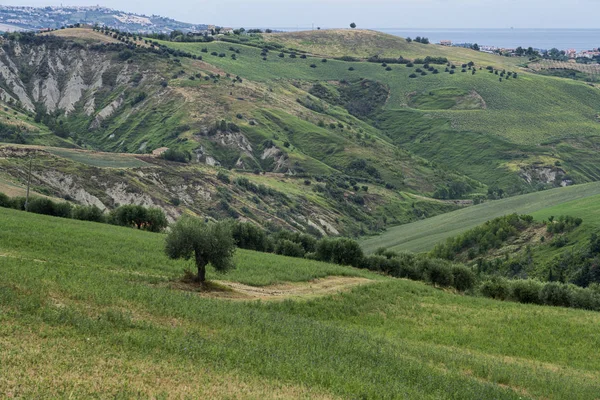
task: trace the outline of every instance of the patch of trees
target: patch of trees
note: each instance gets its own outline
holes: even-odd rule
[[[170,148],[161,154],[161,158],[170,161],[182,163],[187,163],[191,161],[191,155],[188,151],[177,149],[172,149]]]
[[[419,36],[415,37],[414,41],[418,43],[425,44],[429,44],[430,42],[428,38],[426,37],[422,37]]]
[[[459,199],[470,193],[475,189],[469,182],[462,180],[454,180],[447,185],[437,188],[433,195],[433,197],[437,199],[447,200],[448,199]]]
[[[27,144],[26,130],[22,127],[17,125],[17,126],[10,125],[0,122],[0,140],[1,142],[21,144]]]
[[[363,176],[369,178],[381,179],[381,175],[379,171],[365,159],[356,159],[349,163],[349,164],[346,168],[346,173],[351,176]]]
[[[124,205],[116,208],[109,213],[105,213],[95,205],[88,206],[74,205],[68,202],[60,202],[41,197],[31,197],[28,203],[24,197],[17,197],[11,198],[0,192],[0,207],[8,208],[40,214],[64,218],[70,218],[79,220],[113,224],[114,225],[133,227],[154,232],[159,232],[165,229],[168,223],[164,212],[159,208],[148,208],[138,205]]]
[[[600,285],[596,283],[586,288],[579,287],[575,285],[556,282],[551,282],[543,283],[539,281],[530,279],[510,280],[495,276],[483,280],[480,285],[478,291],[482,296],[500,300],[506,300],[529,304],[535,304],[553,306],[576,308],[596,311],[600,311]]]
[[[570,216],[561,215],[557,220],[553,216],[549,217],[547,224],[547,229],[548,233],[555,234],[569,232],[580,226],[583,221],[582,219]]]
[[[497,218],[489,221],[484,224],[455,237],[448,238],[445,243],[438,244],[431,252],[431,256],[449,260],[454,260],[462,253],[468,250],[468,258],[471,259],[492,249],[498,248],[509,239],[518,235],[533,224],[533,217],[526,215],[511,214],[507,216]]]

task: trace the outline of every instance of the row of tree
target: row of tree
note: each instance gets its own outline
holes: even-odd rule
[[[0,207],[11,208],[18,210],[31,212],[33,213],[73,219],[97,222],[130,227],[141,229],[153,232],[161,232],[169,225],[165,213],[159,208],[149,208],[138,205],[126,205],[120,206],[107,213],[104,212],[95,205],[87,206],[78,205],[74,206],[68,202],[54,201],[48,198],[40,197],[34,197],[28,200],[24,197],[17,197],[11,198],[3,193],[0,193]]]

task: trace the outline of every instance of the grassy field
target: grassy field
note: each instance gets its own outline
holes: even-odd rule
[[[87,165],[106,168],[126,168],[147,167],[151,165],[137,158],[133,155],[118,153],[100,153],[88,151],[54,148],[47,148],[46,150],[54,155]]]
[[[316,55],[323,55],[336,57],[349,56],[366,58],[372,56],[377,55],[383,58],[396,58],[400,56],[411,59],[418,58],[423,58],[427,56],[446,57],[453,62],[464,62],[464,59],[469,59],[479,63],[486,63],[508,68],[515,67],[526,60],[522,58],[514,58],[500,57],[463,48],[442,46],[433,44],[426,45],[415,42],[409,43],[403,38],[375,31],[367,30],[331,29],[333,30],[307,31],[266,34],[262,35],[265,41],[282,44],[287,47],[304,50]]]
[[[404,250],[416,252],[423,252],[431,250],[436,244],[458,234],[497,217],[513,213],[526,214],[533,214],[540,218],[545,218],[550,215],[558,216],[562,213],[584,217],[581,212],[574,212],[579,206],[579,202],[584,202],[592,207],[600,191],[600,182],[555,189],[489,202],[444,214],[417,222],[390,228],[383,234],[364,239],[362,245],[366,252],[372,252],[381,247],[385,247],[395,250]]]
[[[191,397],[232,398],[298,398],[525,399],[595,399],[600,390],[600,355],[588,350],[599,346],[596,330],[600,314],[567,309],[532,306],[454,295],[419,283],[387,278],[349,268],[264,254],[239,251],[236,272],[224,276],[209,272],[209,277],[261,286],[284,281],[304,281],[329,275],[343,275],[367,278],[373,283],[364,284],[344,293],[284,301],[236,301],[219,299],[180,288],[176,283],[186,262],[168,260],[162,252],[164,235],[98,224],[66,220],[0,209],[3,228],[0,232],[0,334],[1,392],[8,397],[87,397],[102,393],[102,397],[170,398]]]

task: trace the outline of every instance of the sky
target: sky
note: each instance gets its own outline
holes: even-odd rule
[[[58,5],[99,5],[126,11],[149,15],[155,14],[190,23],[202,23],[233,27],[272,27],[309,28],[313,25],[325,28],[346,27],[353,21],[361,28],[547,28],[598,28],[597,20],[600,13],[600,0],[301,0],[118,0],[0,0],[0,4],[37,6]]]

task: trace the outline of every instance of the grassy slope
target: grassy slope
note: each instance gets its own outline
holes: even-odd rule
[[[162,251],[164,236],[111,226],[58,219],[0,209],[0,217],[7,228],[0,232],[2,280],[0,284],[0,338],[3,373],[0,377],[0,392],[19,397],[84,397],[100,392],[110,396],[131,397],[208,396],[212,398],[269,397],[459,398],[472,399],[565,398],[595,399],[600,388],[600,356],[588,349],[598,347],[596,330],[600,314],[566,309],[522,305],[454,295],[413,282],[380,277],[354,269],[249,252],[240,252],[237,271],[221,278],[256,284],[282,280],[306,280],[318,275],[339,274],[360,275],[383,281],[347,293],[302,301],[261,303],[217,300],[170,288],[169,280],[178,276],[186,262],[167,260]]]
[[[498,184],[515,192],[522,183],[517,173],[521,167],[535,165],[553,167],[555,161],[562,160],[564,169],[579,183],[598,179],[600,172],[592,161],[593,155],[587,142],[597,146],[600,129],[597,118],[600,107],[600,94],[596,88],[580,82],[525,73],[520,73],[519,78],[499,81],[497,75],[482,70],[473,75],[458,71],[453,75],[442,72],[412,79],[408,77],[416,68],[408,68],[402,65],[392,65],[392,71],[387,71],[377,63],[351,63],[333,60],[323,64],[319,58],[279,58],[276,51],[270,51],[267,62],[260,57],[260,49],[236,44],[215,42],[207,44],[181,43],[164,43],[170,46],[203,56],[205,61],[226,71],[254,81],[267,84],[277,79],[312,81],[353,80],[360,77],[381,81],[390,87],[390,95],[383,114],[377,117],[377,125],[399,146],[437,162],[441,166],[453,169],[489,184]],[[406,107],[415,93],[422,95],[444,88],[454,88],[463,93],[477,93],[485,104],[484,109],[448,110],[419,110]],[[518,70],[513,66],[506,66],[507,58],[487,55],[485,60],[476,60],[475,56],[482,54],[468,50],[464,53],[457,48],[443,48],[464,63],[475,59],[479,66],[492,65],[510,70]],[[418,46],[427,49],[418,55],[438,55],[439,46]],[[336,42],[331,32],[317,33],[308,32],[307,36],[324,35],[322,41]],[[230,58],[230,47],[241,49],[236,60]],[[227,54],[222,58],[210,55],[213,51]],[[206,46],[208,53],[199,52]],[[348,71],[349,66],[354,67],[354,71]],[[480,153],[483,145],[485,155]]]
[[[293,32],[266,34],[262,35],[265,41],[278,43],[290,48],[302,49],[317,55],[325,55],[337,57],[350,56],[365,58],[376,55],[383,57],[397,58],[401,56],[412,59],[417,58],[423,58],[427,56],[446,57],[453,62],[462,62],[467,59],[480,63],[487,63],[508,68],[516,66],[526,60],[519,58],[505,58],[501,59],[493,55],[462,48],[452,48],[433,44],[425,45],[415,42],[409,43],[403,38],[375,31],[365,30],[348,30],[335,29],[331,30]]]
[[[600,183],[585,184],[539,192],[485,203],[413,223],[390,228],[383,234],[365,239],[362,243],[364,249],[369,252],[373,252],[379,247],[386,247],[396,250],[405,250],[417,252],[429,251],[436,244],[448,238],[475,227],[493,218],[512,213],[529,214],[555,206],[560,209],[551,209],[555,216],[560,215],[561,204],[578,199],[595,199],[600,192]],[[543,212],[540,217],[547,213]]]

